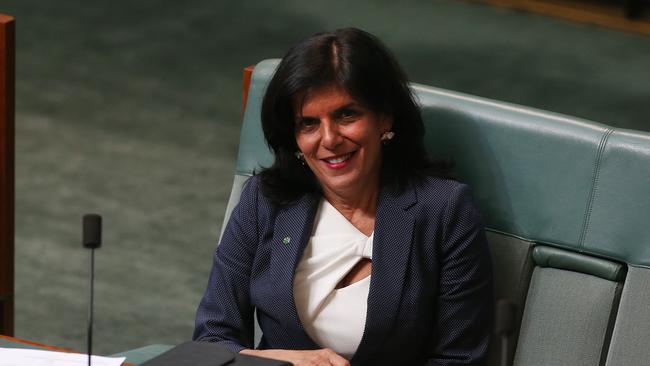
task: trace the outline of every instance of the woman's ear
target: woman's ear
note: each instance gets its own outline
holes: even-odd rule
[[[385,114],[382,113],[379,118],[379,129],[382,133],[387,132],[392,130],[393,124],[393,117],[389,115]]]

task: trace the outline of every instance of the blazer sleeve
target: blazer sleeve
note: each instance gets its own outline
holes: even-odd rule
[[[213,263],[206,290],[197,310],[193,340],[200,341],[215,342],[228,348],[236,353],[245,348],[253,348],[254,310],[250,298],[250,275],[256,247],[258,240],[258,195],[257,182],[255,178],[251,178],[243,189],[239,203],[234,209],[229,219],[221,240],[215,252]]]
[[[432,356],[426,364],[433,366],[468,365],[484,365],[486,358],[493,319],[493,291],[491,257],[485,235],[482,219],[472,200],[470,188],[463,184],[458,184],[449,198],[444,217],[444,238],[441,246],[439,290],[437,296],[436,333]]]

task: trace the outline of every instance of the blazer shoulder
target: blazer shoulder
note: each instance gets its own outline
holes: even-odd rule
[[[470,212],[476,221],[482,222],[482,217],[473,196],[471,187],[464,183],[455,180],[435,177],[429,177],[415,184],[415,193],[417,197],[417,205],[422,213],[428,216],[433,216],[445,220],[451,217],[455,217],[464,212]]]
[[[242,197],[246,194],[251,195],[256,195],[258,194],[260,190],[260,186],[259,177],[255,175],[254,175],[248,178],[243,184],[242,191]]]
[[[257,175],[253,175],[244,182],[242,190],[240,197],[240,202],[247,202],[253,204],[262,211],[267,211],[272,210],[273,206],[274,206],[268,197],[267,197],[262,193],[260,181],[259,177]]]
[[[263,193],[259,176],[255,175],[249,178],[244,184],[240,198],[239,204],[254,209],[258,224],[262,227],[267,226],[272,226],[277,215],[281,212],[287,210],[291,210],[296,203],[302,201],[300,200],[284,205],[277,204]]]
[[[427,177],[415,183],[415,189],[419,202],[426,204],[437,203],[446,203],[455,198],[471,198],[471,189],[469,185],[452,179],[436,177]]]
[[[252,176],[243,183],[239,199],[230,215],[227,225],[233,223],[238,223],[259,229],[265,225],[273,214],[273,206],[269,199],[264,196],[261,191],[259,179],[257,176]]]

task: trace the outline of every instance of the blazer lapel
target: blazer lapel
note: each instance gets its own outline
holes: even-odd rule
[[[372,267],[366,322],[363,336],[357,351],[352,359],[353,363],[363,364],[367,358],[376,353],[383,342],[384,338],[389,334],[397,317],[402,296],[403,286],[413,240],[413,233],[415,222],[414,210],[409,210],[417,201],[414,189],[408,189],[404,192],[396,193],[383,190],[380,195],[375,222],[375,234],[373,244]]]
[[[270,245],[272,246],[270,268],[272,285],[279,295],[274,298],[278,309],[283,310],[282,319],[286,332],[292,335],[292,341],[296,347],[304,349],[313,349],[318,347],[305,332],[297,313],[293,293],[293,287],[294,273],[310,237],[319,200],[314,195],[306,195],[297,201],[282,208],[275,219],[274,230]]]

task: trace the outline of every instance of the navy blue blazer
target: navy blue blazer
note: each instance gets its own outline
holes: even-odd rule
[[[381,190],[376,214],[370,287],[365,328],[359,348],[351,360],[351,365],[481,365],[484,361],[491,329],[493,305],[491,260],[481,218],[473,203],[468,186],[451,180],[429,178],[400,193]],[[290,204],[281,206],[273,204],[260,192],[258,178],[252,177],[243,190],[239,204],[233,211],[216,252],[206,291],[197,311],[194,340],[216,342],[237,352],[244,348],[253,348],[254,309],[263,333],[259,348],[295,349],[299,350],[320,348],[306,333],[298,317],[293,295],[294,272],[311,234],[320,196],[306,195]]]

